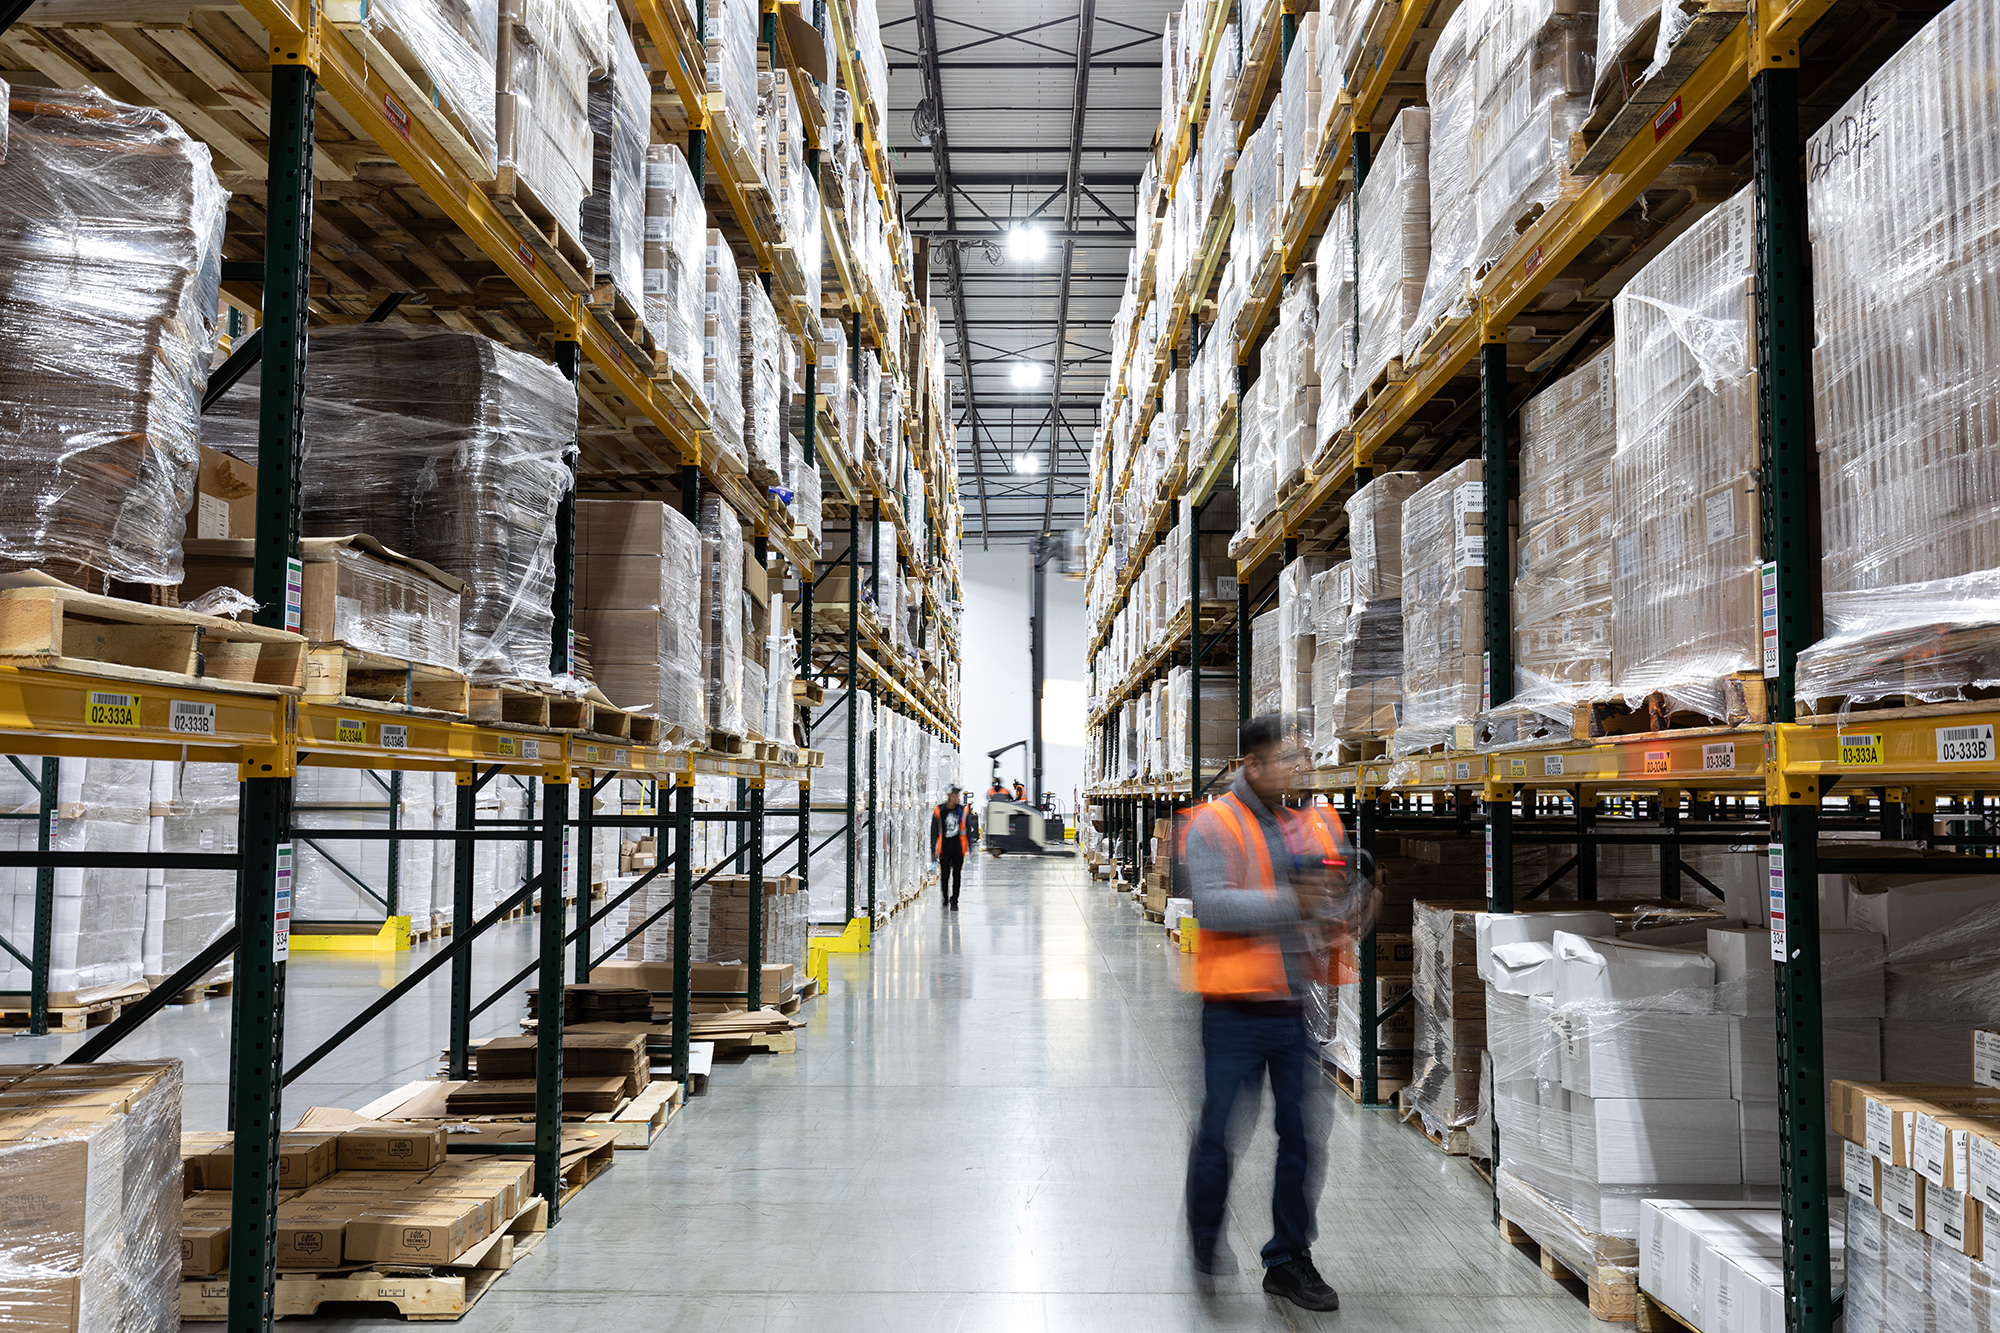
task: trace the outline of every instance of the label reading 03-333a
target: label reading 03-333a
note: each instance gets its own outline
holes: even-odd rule
[[[141,698],[138,694],[92,690],[87,693],[84,721],[90,725],[135,729],[140,727]]]
[[[1936,756],[1938,763],[1958,763],[1993,762],[1995,755],[1994,727],[1990,724],[1938,727],[1935,732]]]
[[[1879,733],[1838,734],[1839,762],[1845,766],[1880,766],[1883,762],[1882,737]]]
[[[212,736],[216,733],[217,713],[216,705],[199,701],[170,700],[169,729],[171,733],[206,736]]]

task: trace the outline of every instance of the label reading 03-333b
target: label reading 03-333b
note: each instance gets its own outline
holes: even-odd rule
[[[1994,727],[1990,724],[1938,727],[1935,732],[1936,756],[1938,763],[1958,763],[1993,762],[1995,755]]]
[[[93,690],[87,693],[84,721],[90,725],[135,729],[140,728],[141,696],[135,694]]]

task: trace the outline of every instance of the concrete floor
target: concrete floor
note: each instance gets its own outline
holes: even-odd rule
[[[1087,882],[1076,864],[980,858],[968,869],[960,913],[945,915],[931,892],[880,932],[872,955],[836,957],[830,996],[810,1004],[796,1055],[718,1063],[710,1084],[648,1154],[626,1153],[566,1209],[562,1223],[456,1326],[468,1333],[567,1333],[573,1330],[866,1330],[1088,1330],[1093,1333],[1316,1328],[1434,1333],[1529,1333],[1594,1327],[1581,1303],[1496,1237],[1483,1182],[1387,1115],[1330,1095],[1332,1125],[1316,1262],[1343,1298],[1340,1314],[1312,1316],[1260,1293],[1254,1255],[1267,1237],[1271,1141],[1266,1128],[1239,1158],[1227,1240],[1251,1269],[1203,1295],[1188,1266],[1180,1203],[1190,1118],[1199,1101],[1198,1000],[1178,988],[1178,957],[1129,902]],[[448,1002],[442,974],[287,1092],[291,1112],[315,1103],[351,1106],[435,1069]],[[291,967],[286,1044],[297,1059],[423,955],[381,965],[299,955]],[[213,1002],[163,1014],[123,1050],[188,1060],[187,1125],[220,1126],[226,1085],[228,1005]],[[526,964],[534,923],[519,923],[480,956],[481,994]],[[0,1041],[0,1061],[48,1058],[79,1038]],[[287,1321],[287,1327],[381,1330],[394,1319]],[[509,1030],[520,1006],[499,1003],[484,1016],[483,1031]]]

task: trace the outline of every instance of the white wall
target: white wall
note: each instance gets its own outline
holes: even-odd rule
[[[1025,546],[996,544],[982,552],[975,534],[969,531],[963,553],[965,600],[962,697],[964,786],[983,794],[990,771],[987,751],[1030,736],[1030,661],[1028,637],[1028,590],[1032,568]],[[1082,582],[1065,578],[1052,567],[1046,574],[1047,614],[1045,657],[1044,788],[1071,811],[1083,781],[1087,627]],[[1003,780],[1028,780],[1029,759],[1025,745],[1001,758]],[[1057,744],[1066,735],[1074,744]]]

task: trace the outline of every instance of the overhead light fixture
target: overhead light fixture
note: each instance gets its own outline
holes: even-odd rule
[[[1017,262],[1028,263],[1040,260],[1047,253],[1047,234],[1040,227],[1025,223],[1012,226],[1007,233],[1007,249],[1010,257]]]
[[[1039,363],[1030,361],[1014,362],[1011,373],[1012,384],[1016,388],[1034,389],[1040,385],[1042,377],[1042,367]]]
[[[1025,452],[1016,456],[1012,461],[1012,469],[1016,474],[1029,475],[1037,474],[1041,470],[1042,462],[1038,454],[1031,452]]]

